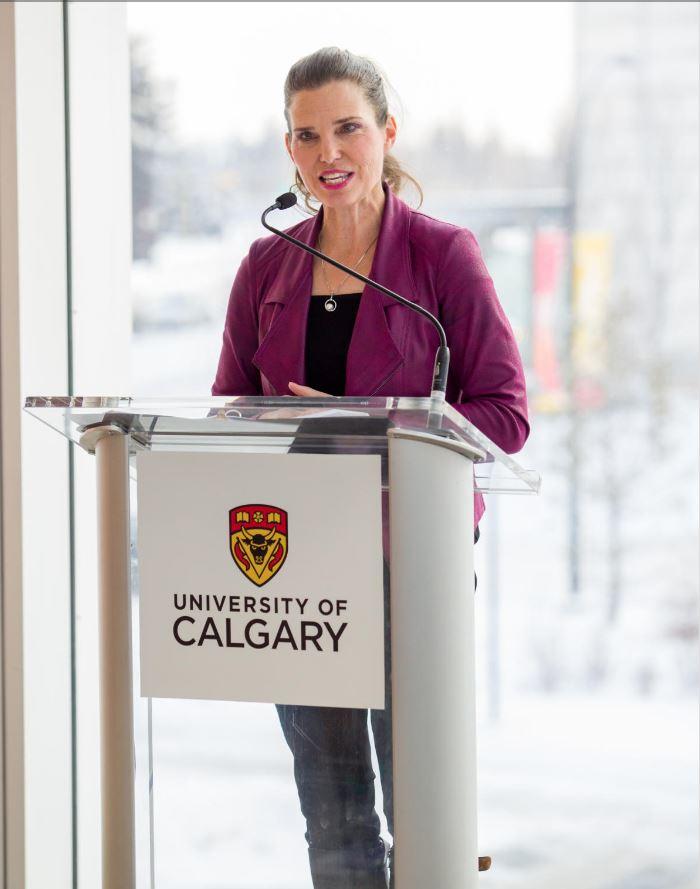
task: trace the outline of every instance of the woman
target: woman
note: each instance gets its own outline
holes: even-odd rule
[[[390,153],[398,134],[395,118],[389,113],[382,76],[371,61],[335,48],[324,48],[294,63],[285,82],[286,149],[296,168],[296,184],[312,210],[311,199],[322,205],[317,215],[288,229],[294,236],[432,311],[445,327],[452,358],[446,400],[509,454],[521,449],[529,433],[524,376],[512,330],[499,303],[475,239],[469,231],[412,210],[396,195],[409,177]],[[273,235],[255,241],[240,267],[231,292],[213,394],[392,396],[429,395],[438,340],[434,327],[408,309]],[[306,818],[311,872],[315,889],[386,887],[386,852],[376,815],[366,710],[278,706],[279,718],[292,753],[302,812]],[[385,710],[371,712],[388,824],[392,831],[390,697]],[[475,527],[484,511],[483,499],[475,496]]]

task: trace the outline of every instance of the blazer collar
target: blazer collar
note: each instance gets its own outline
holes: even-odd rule
[[[262,299],[263,303],[277,302],[283,304],[252,360],[278,395],[290,394],[288,387],[290,381],[305,383],[305,356],[307,320],[312,288],[312,270],[313,256],[289,244],[273,281]],[[404,358],[390,331],[385,312],[386,306],[397,306],[396,301],[367,285],[363,292],[347,356],[346,396],[369,396],[403,365]],[[410,209],[384,183],[385,201],[378,240],[369,277],[409,299],[416,300],[410,266],[409,240]],[[295,236],[311,246],[316,246],[323,221],[323,207],[316,217],[299,225]]]

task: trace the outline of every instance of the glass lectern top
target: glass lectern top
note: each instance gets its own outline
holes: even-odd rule
[[[472,449],[475,466],[475,488],[481,492],[538,493],[540,485],[539,473],[522,467],[448,404],[435,405],[430,398],[357,398],[335,397],[298,399],[293,397],[216,396],[197,398],[165,399],[95,396],[38,396],[26,398],[25,409],[73,442],[92,452],[98,429],[108,426],[120,429],[129,436],[131,451],[181,449],[286,452],[291,448],[322,452],[379,453],[386,449],[389,429],[428,433],[438,441],[464,443]]]

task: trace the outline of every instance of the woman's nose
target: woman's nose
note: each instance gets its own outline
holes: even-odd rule
[[[336,160],[340,156],[340,152],[337,140],[334,136],[329,136],[321,139],[320,150],[320,160],[324,163],[330,163]]]

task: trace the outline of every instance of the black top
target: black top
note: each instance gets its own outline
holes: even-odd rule
[[[330,312],[324,307],[329,295],[313,295],[310,303],[307,326],[306,351],[306,385],[331,395],[344,395],[345,389],[347,354],[361,297],[361,293],[335,295],[336,310]]]

